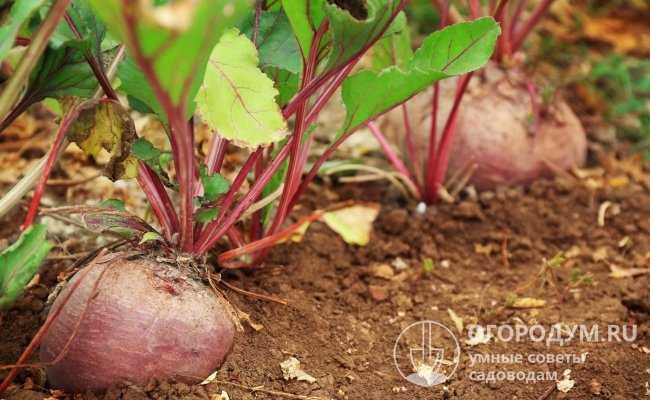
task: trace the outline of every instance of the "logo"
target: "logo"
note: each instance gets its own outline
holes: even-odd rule
[[[434,321],[420,321],[410,325],[401,332],[395,343],[393,355],[395,364],[399,372],[405,379],[414,384],[425,387],[432,387],[443,383],[450,379],[457,369],[460,359],[460,347],[457,338],[446,326]]]

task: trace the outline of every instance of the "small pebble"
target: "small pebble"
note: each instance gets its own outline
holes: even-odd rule
[[[421,202],[417,204],[416,208],[416,212],[421,215],[425,213],[427,209],[427,205],[423,202]]]

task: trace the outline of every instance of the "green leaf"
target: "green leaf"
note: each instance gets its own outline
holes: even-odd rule
[[[424,70],[434,70],[441,71],[448,75],[460,75],[481,68],[493,52],[496,41],[501,31],[498,24],[490,17],[484,17],[471,22],[461,23],[450,26],[427,37],[415,54],[410,66]]]
[[[108,100],[93,102],[83,105],[78,117],[69,128],[67,136],[70,141],[76,142],[85,153],[97,158],[104,150],[110,152],[111,158],[105,169],[105,175],[112,180],[134,178],[137,174],[137,167],[135,158],[130,156],[132,143],[137,138],[134,124],[128,112],[117,102]]]
[[[29,105],[50,97],[59,99],[66,96],[78,97],[82,99],[87,99],[92,97],[98,88],[98,84],[94,74],[86,62],[85,55],[90,55],[97,59],[101,64],[108,64],[114,55],[117,43],[107,39],[105,26],[97,19],[88,5],[87,0],[74,0],[68,8],[68,12],[83,39],[78,39],[72,32],[65,21],[60,22],[52,36],[50,43],[40,60],[36,68],[32,71],[27,89],[23,99]]]
[[[345,64],[380,36],[400,2],[399,0],[365,0],[365,7],[361,4],[351,1],[345,4],[356,4],[348,6],[352,11],[341,8],[337,5],[329,2],[325,4],[325,11],[329,19],[332,38],[331,51],[324,71],[329,71]]]
[[[167,123],[167,118],[151,87],[144,74],[132,57],[128,56],[119,64],[117,75],[121,83],[119,90],[127,94],[129,98],[130,105],[139,112],[148,113],[155,113],[161,121]]]
[[[125,205],[124,201],[117,199],[109,199],[102,201],[100,204],[101,207],[110,208],[121,211],[126,211]]]
[[[304,58],[308,58],[315,31],[317,30],[325,17],[324,8],[325,0],[282,0],[282,6],[290,22],[290,24],[301,48]]]
[[[216,173],[212,175],[208,175],[205,166],[203,166],[200,172],[203,189],[203,195],[201,199],[203,203],[207,203],[212,202],[218,199],[221,195],[226,193],[230,187],[230,182],[220,174]]]
[[[279,93],[277,100],[278,104],[282,107],[288,103],[298,91],[300,80],[299,75],[302,69],[302,60],[299,46],[286,15],[283,9],[279,8],[275,11],[265,11],[261,15],[256,45],[258,49],[260,60],[260,66],[263,72],[272,78]],[[243,26],[243,31],[249,39],[253,40],[254,24],[254,12]]]
[[[25,286],[34,276],[43,261],[53,246],[46,238],[47,230],[45,225],[39,224],[35,224],[24,231],[18,240],[6,249],[0,253],[0,309],[5,309],[9,307],[23,291]]]
[[[224,34],[212,53],[203,83],[196,97],[197,110],[202,119],[213,129],[217,130],[220,135],[239,145],[253,148],[280,140],[288,134],[285,121],[278,105],[275,101],[278,91],[273,85],[273,81],[258,68],[257,50],[251,41],[234,28]]]
[[[250,0],[180,0],[161,5],[156,5],[149,1],[97,0],[89,0],[96,12],[105,22],[113,34],[125,43],[133,55],[139,49],[144,59],[139,64],[143,63],[152,68],[161,86],[174,105],[187,105],[200,85],[208,58],[214,45],[225,30],[239,21],[250,5]],[[130,39],[134,36],[137,43]],[[154,78],[147,76],[150,82]]]
[[[152,143],[147,140],[143,138],[139,138],[133,142],[131,150],[132,154],[139,159],[146,162],[157,162],[162,152],[156,148]]]
[[[147,242],[154,241],[164,241],[164,240],[160,234],[154,231],[150,231],[143,234],[141,239],[138,244],[141,245]]]
[[[21,28],[39,8],[43,6],[46,0],[16,0],[12,5],[8,15],[0,29],[0,62],[6,57],[9,51],[13,46],[16,38]]]
[[[93,96],[98,87],[97,81],[92,71],[84,58],[81,49],[85,46],[83,41],[73,40],[68,42],[63,46],[57,48],[49,47],[39,61],[38,65],[32,72],[27,90],[24,99],[30,99],[33,104],[48,97],[57,98],[68,96],[78,97],[82,99],[87,99]],[[109,58],[113,55],[114,51],[105,51],[103,57]]]
[[[295,74],[285,70],[276,68],[268,68],[265,72],[272,78],[279,93],[277,99],[277,103],[282,107],[289,103],[290,101],[298,91],[300,86],[300,78],[298,74]]]
[[[73,0],[66,10],[78,31],[83,41],[83,47],[96,57],[99,57],[100,64],[102,64],[101,56],[103,51],[118,45],[114,40],[106,41],[106,26],[97,17],[90,6],[87,0]],[[50,43],[52,47],[57,48],[65,45],[71,41],[79,41],[77,37],[72,31],[68,23],[63,19],[57,27],[50,39]]]
[[[177,183],[171,181],[166,171],[166,169],[172,160],[171,156],[168,152],[163,152],[158,149],[151,143],[147,140],[143,138],[138,138],[131,144],[131,154],[136,158],[146,163],[161,179],[165,186],[177,190]]]
[[[411,44],[411,40],[409,28],[406,24],[406,17],[401,12],[393,25],[396,25],[396,30],[387,34],[374,45],[372,49],[372,66],[374,71],[380,71],[391,66],[404,67],[412,58],[414,53]]]
[[[286,15],[281,9],[277,11],[267,11],[262,13],[260,17],[257,39],[254,43],[258,50],[260,62],[259,63],[260,68],[265,71],[269,68],[278,68],[296,74],[300,73],[302,66],[302,62],[299,45],[294,35]],[[254,13],[245,22],[242,27],[242,31],[249,39],[253,40],[254,32]]]
[[[381,71],[363,70],[351,76],[344,81],[342,88],[342,97],[347,111],[346,120],[340,133],[347,132],[355,129],[367,121],[402,103],[439,80],[473,71],[482,67],[490,58],[500,31],[498,24],[491,18],[483,18],[471,22],[456,24],[434,33],[427,37],[410,61],[403,68],[392,66]]]
[[[198,210],[195,216],[195,219],[200,223],[206,224],[214,220],[218,215],[219,208],[206,208]]]

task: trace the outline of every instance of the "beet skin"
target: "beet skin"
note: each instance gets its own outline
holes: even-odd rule
[[[79,328],[63,358],[46,369],[51,386],[70,392],[105,389],[113,385],[124,383],[144,384],[153,378],[164,379],[171,378],[190,383],[201,381],[220,366],[232,347],[235,329],[229,306],[206,286],[175,267],[142,258],[133,260],[116,258],[97,260],[49,330],[40,348],[40,360],[45,363],[52,362],[64,348],[81,317]],[[53,306],[54,311],[72,284],[68,284]],[[92,298],[93,286],[104,269],[105,271]],[[70,282],[80,279],[82,273],[78,273]],[[82,316],[87,303],[87,311]]]

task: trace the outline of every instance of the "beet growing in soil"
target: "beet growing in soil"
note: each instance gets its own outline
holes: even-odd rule
[[[217,296],[198,279],[198,274],[187,266],[162,263],[145,258],[130,259],[128,254],[119,253],[94,259],[89,267],[93,269],[85,275],[79,273],[68,283],[73,286],[76,280],[84,280],[73,294],[60,317],[54,322],[41,345],[39,359],[46,364],[59,359],[59,354],[71,337],[76,337],[63,357],[45,369],[50,383],[71,393],[87,390],[105,390],[117,381],[127,381],[137,384],[145,384],[152,379],[161,376],[174,376],[180,381],[195,382],[212,373],[223,361],[231,349],[235,332],[235,316],[225,304],[226,300]],[[66,287],[51,308],[56,310],[71,288]]]

